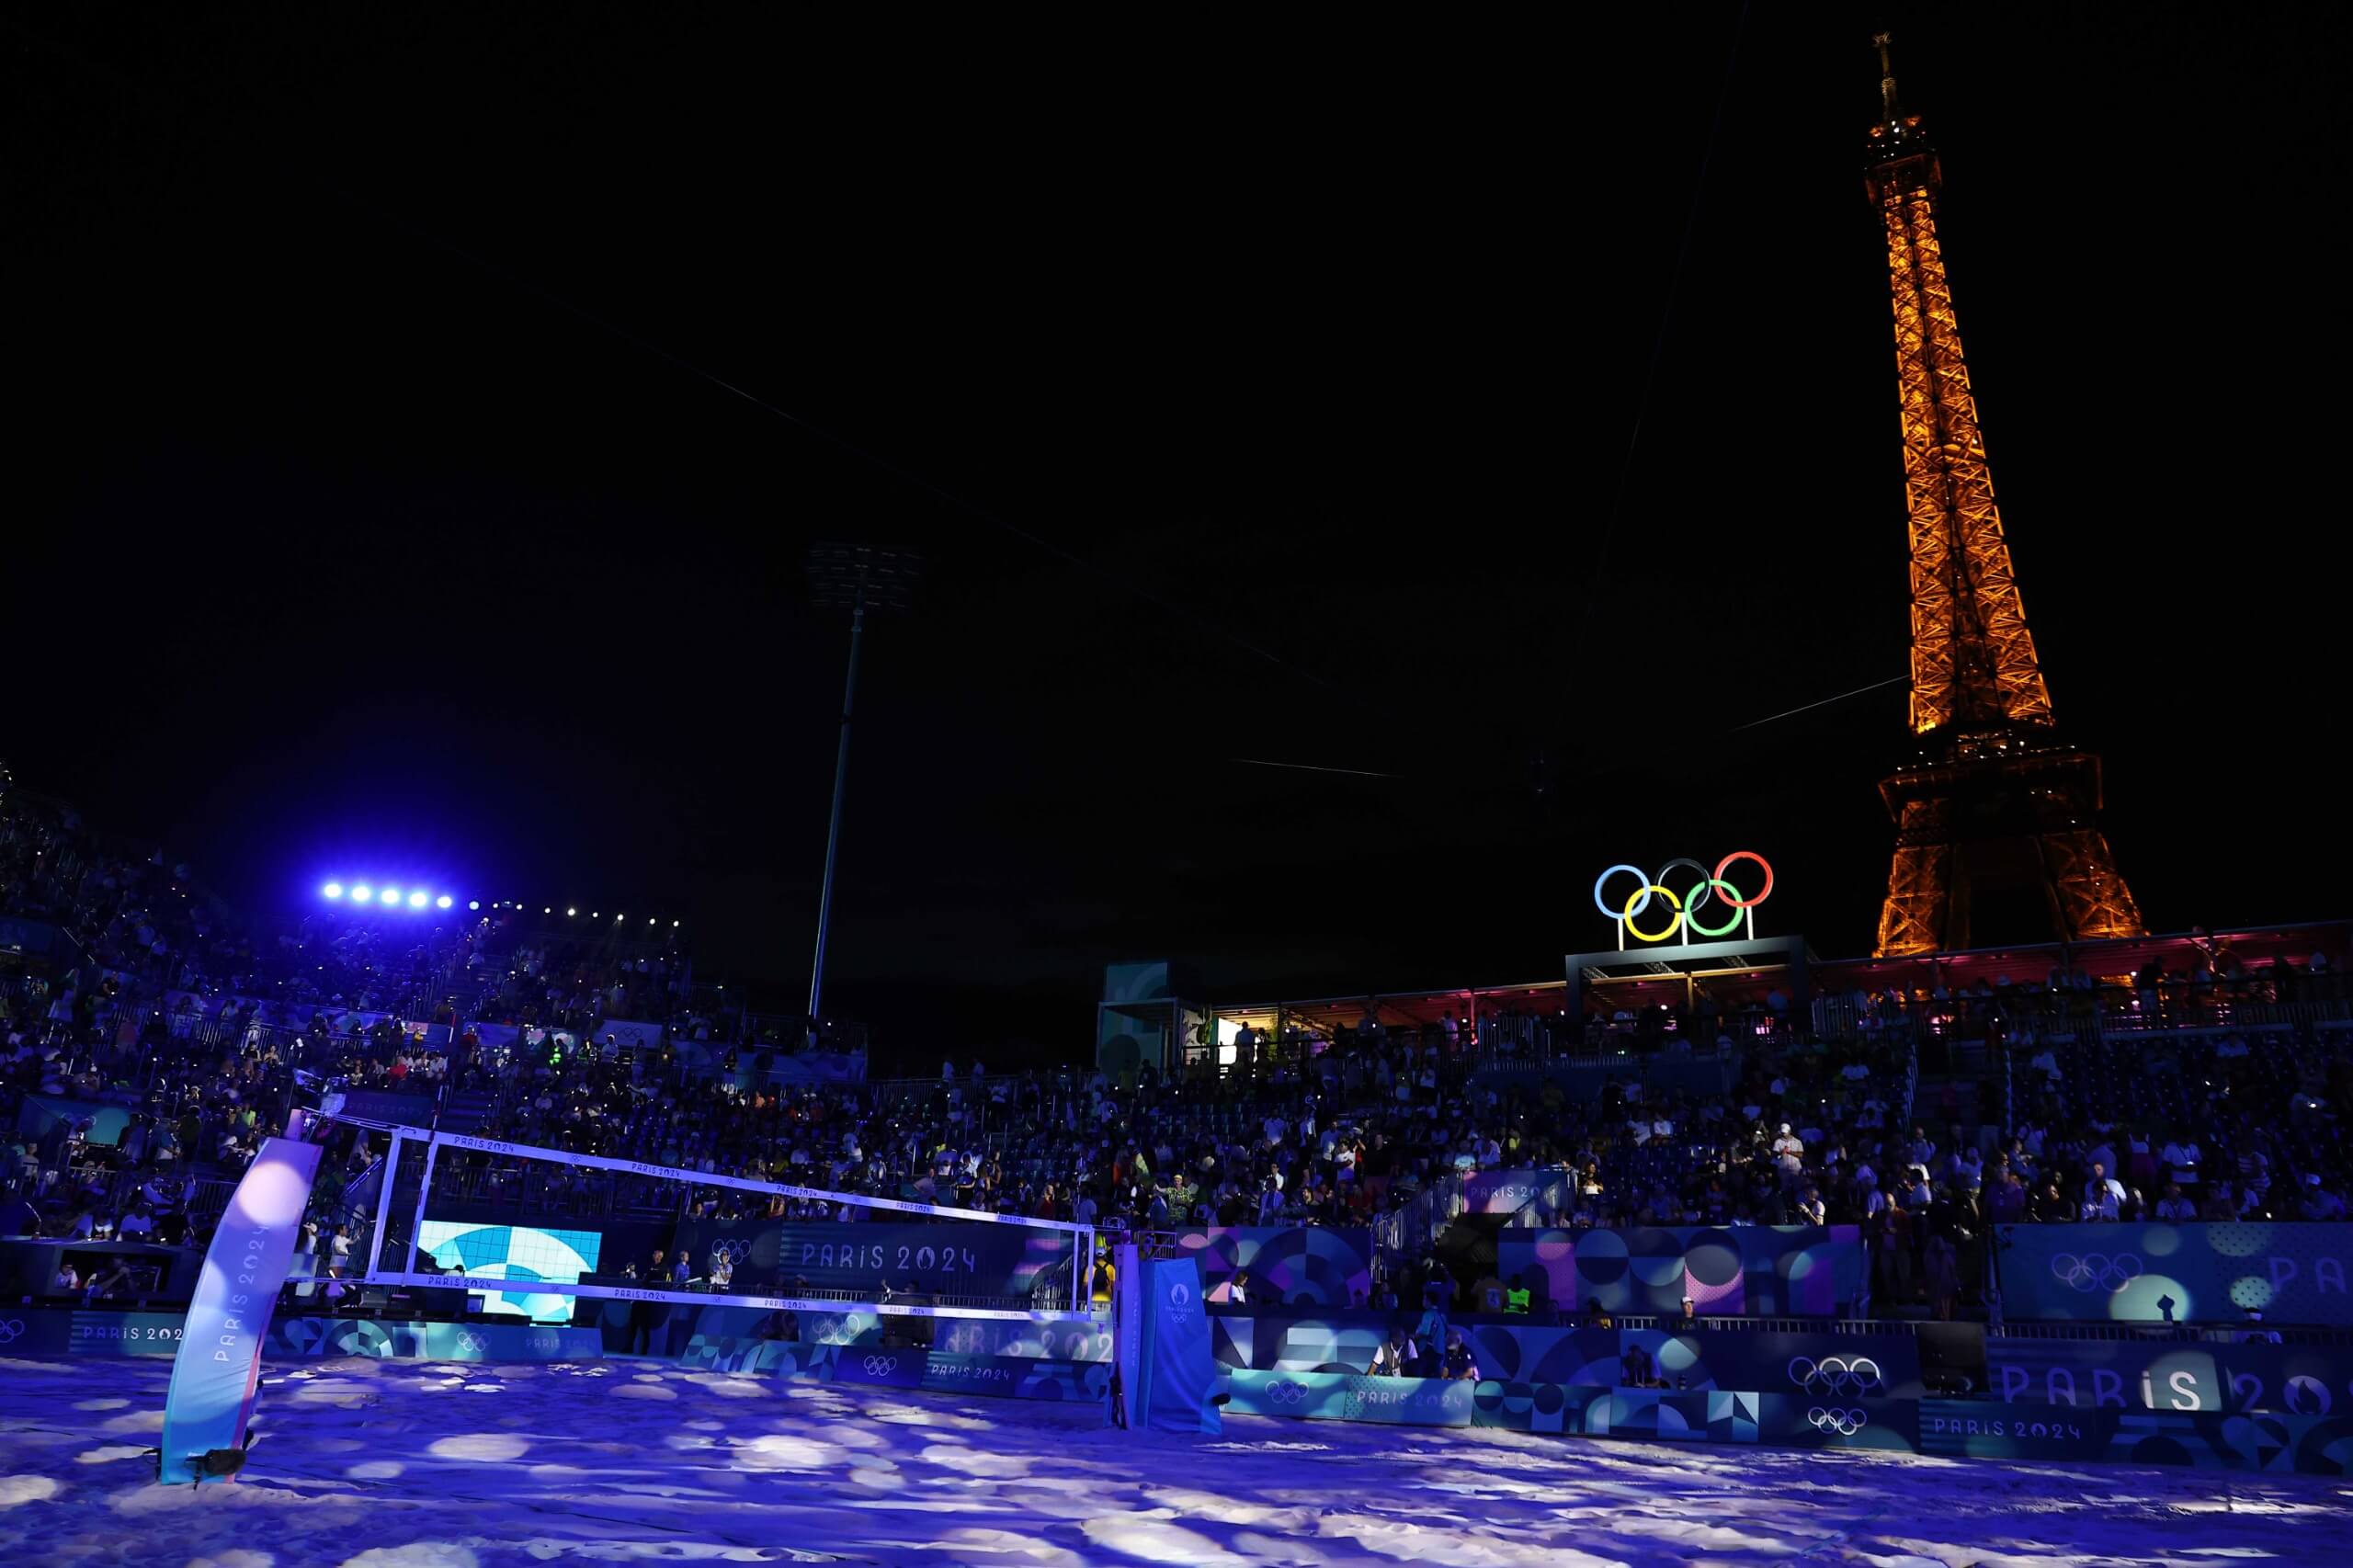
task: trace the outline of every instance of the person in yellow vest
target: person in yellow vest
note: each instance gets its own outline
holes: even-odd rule
[[[1113,1299],[1116,1273],[1109,1253],[1106,1251],[1100,1255],[1093,1278],[1091,1295],[1094,1304],[1108,1305]]]
[[[1524,1275],[1516,1273],[1513,1277],[1506,1295],[1506,1313],[1524,1315],[1530,1312],[1531,1293]]]

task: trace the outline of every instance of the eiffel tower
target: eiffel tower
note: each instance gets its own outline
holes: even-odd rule
[[[2002,529],[1937,231],[1939,161],[1917,118],[1899,110],[1886,34],[1879,35],[1883,119],[1870,131],[1866,187],[1884,227],[1893,316],[1909,528],[1911,619],[1910,723],[1919,752],[1880,786],[1898,832],[1875,949],[1883,957],[2018,941],[2092,939],[2143,935],[2141,915],[2097,824],[2102,793],[2099,758],[2060,740]]]

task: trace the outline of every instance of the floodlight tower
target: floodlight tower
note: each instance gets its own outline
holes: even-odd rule
[[[851,632],[817,926],[808,1016],[812,1028],[820,1022],[826,950],[863,624],[870,609],[908,610],[921,560],[912,553],[842,544],[818,544],[809,550],[808,569],[812,599],[818,604],[847,608],[851,612]]]

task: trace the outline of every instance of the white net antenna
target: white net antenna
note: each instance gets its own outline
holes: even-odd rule
[[[360,1284],[482,1291],[505,1297],[589,1298],[690,1306],[1052,1324],[1089,1321],[1096,1234],[1089,1225],[771,1182],[348,1118],[337,1119],[392,1137],[373,1218],[367,1223]],[[667,1260],[688,1256],[684,1279],[666,1263],[659,1278],[638,1259],[599,1256],[599,1242],[616,1231],[655,1237]],[[771,1226],[772,1212],[718,1221],[710,1211],[727,1203],[772,1210],[795,1203],[823,1205],[822,1217]],[[883,1241],[872,1222],[899,1221]]]

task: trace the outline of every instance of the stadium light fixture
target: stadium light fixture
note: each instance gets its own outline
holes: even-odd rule
[[[568,906],[566,912],[568,917],[572,917],[576,916],[576,907]]]
[[[810,593],[815,602],[850,610],[851,630],[820,897],[808,1016],[822,1017],[821,1004],[852,720],[863,628],[869,611],[904,611],[910,608],[921,570],[921,558],[910,552],[837,543],[822,543],[811,547],[807,560]]]
[[[373,895],[371,888],[368,884],[362,883],[351,887],[350,895],[354,902],[364,903],[370,902]]]
[[[453,904],[453,900],[450,895],[444,894],[438,897],[435,901],[436,906],[440,909],[450,909]]]
[[[329,881],[322,889],[323,896],[330,900],[341,899],[345,891],[339,882]]]
[[[479,901],[469,901],[467,908],[471,911],[479,911],[481,906]]]
[[[382,902],[387,904],[398,904],[402,895],[400,890],[396,888],[386,888],[381,891],[380,895]]]
[[[426,906],[429,901],[429,896],[424,890],[413,891],[408,896],[407,903],[412,909],[421,909]]]

